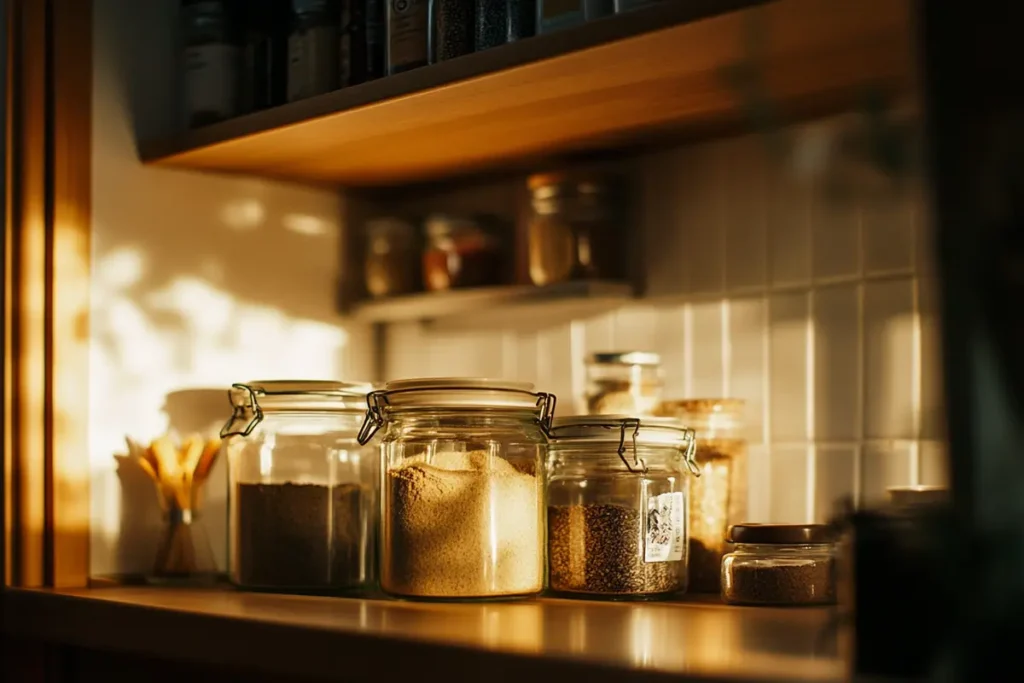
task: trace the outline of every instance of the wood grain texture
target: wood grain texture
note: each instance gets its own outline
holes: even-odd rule
[[[821,609],[732,608],[716,604],[655,603],[643,604],[603,603],[545,599],[525,602],[446,604],[249,594],[235,591],[167,590],[125,587],[57,592],[12,591],[5,597],[4,632],[92,649],[144,654],[156,658],[181,658],[220,666],[257,668],[264,673],[359,681],[405,680],[443,669],[445,681],[518,682],[525,680],[584,680],[594,683],[617,681],[839,681],[845,676],[834,633],[828,629],[831,612]]]
[[[746,59],[749,33],[753,28],[763,35],[765,82],[773,98],[795,109],[847,104],[867,85],[900,90],[911,81],[910,0],[781,0],[761,6],[663,28],[584,48],[572,43],[521,65],[509,56],[516,50],[539,51],[536,41],[557,38],[557,34],[444,63],[186,134],[180,138],[144,146],[143,157],[148,162],[177,167],[247,173],[355,186],[395,184],[492,167],[500,163],[630,142],[653,131],[674,131],[744,121],[735,92],[728,86],[722,70]],[[486,73],[465,75],[475,60],[492,68]]]

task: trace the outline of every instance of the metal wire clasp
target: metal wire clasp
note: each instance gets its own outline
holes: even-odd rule
[[[368,443],[380,428],[384,426],[385,422],[382,405],[387,403],[385,392],[379,391],[371,391],[367,396],[367,411],[362,425],[357,436],[357,440],[360,445],[364,445]]]
[[[701,477],[701,472],[696,462],[696,431],[690,428],[684,429],[684,434],[687,441],[687,445],[685,453],[685,462],[690,473],[696,477]]]
[[[637,448],[637,439],[640,431],[641,421],[636,418],[627,418],[622,420],[619,427],[620,431],[620,438],[617,453],[629,472],[633,473],[648,474],[648,468],[644,460],[639,458]],[[633,463],[632,466],[625,456],[626,446],[626,433],[628,427],[632,427],[632,439]],[[639,469],[634,469],[634,467],[639,467]]]
[[[232,415],[225,424],[220,431],[220,437],[225,438],[232,436],[248,436],[263,419],[264,415],[257,400],[256,395],[252,388],[245,384],[237,383],[232,385],[232,389],[228,391],[229,400],[233,406]],[[244,391],[248,399],[246,403],[235,403],[235,391]],[[241,428],[234,426],[238,424],[245,424]],[[246,419],[250,412],[251,418]]]
[[[557,399],[555,395],[539,391],[536,405],[541,409],[537,421],[541,429],[546,436],[550,437]]]

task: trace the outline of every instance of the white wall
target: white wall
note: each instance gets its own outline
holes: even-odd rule
[[[896,189],[834,163],[814,165],[823,140],[851,122],[838,119],[790,129],[806,154],[781,162],[767,155],[761,137],[747,136],[699,144],[642,158],[637,168],[644,181],[640,228],[649,244],[647,264],[649,299],[596,318],[574,320],[542,331],[451,331],[405,324],[389,329],[386,376],[448,375],[515,376],[559,395],[561,409],[583,388],[583,357],[593,350],[653,350],[662,354],[669,398],[730,396],[747,400],[747,436],[751,444],[751,513],[755,521],[795,522],[826,519],[837,500],[850,494],[864,503],[884,498],[886,486],[943,483],[946,475],[935,295],[920,182],[912,177]],[[846,197],[825,191],[825,178],[843,178]],[[802,174],[793,159],[807,162],[818,172]]]
[[[154,492],[137,469],[114,459],[125,452],[125,435],[147,441],[172,426],[191,430],[227,417],[227,396],[220,392],[233,381],[262,378],[360,378],[371,372],[368,330],[345,327],[333,311],[340,252],[341,198],[337,193],[251,179],[236,179],[142,167],[137,158],[135,140],[176,130],[174,29],[177,25],[177,0],[98,0],[94,3],[93,206],[89,449],[92,473],[91,568],[93,575],[149,570],[159,516]],[[222,567],[224,560],[224,470],[221,466],[210,483],[207,521]],[[176,389],[215,388],[217,393],[180,396],[169,405],[177,425],[169,425],[165,397]]]

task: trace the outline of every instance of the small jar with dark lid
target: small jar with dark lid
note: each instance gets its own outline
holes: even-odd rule
[[[740,524],[730,528],[729,541],[734,544],[734,551],[722,559],[722,600],[728,604],[774,606],[819,605],[836,603],[836,534],[831,526],[816,524],[799,525],[779,524]]]

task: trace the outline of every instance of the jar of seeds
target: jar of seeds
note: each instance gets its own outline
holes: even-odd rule
[[[616,599],[649,599],[686,590],[687,524],[687,493],[689,474],[699,474],[694,463],[694,432],[671,420],[614,416],[581,416],[554,419],[549,448],[547,493],[549,589],[569,597]]]
[[[729,541],[735,544],[734,551],[723,558],[721,573],[723,601],[730,604],[776,606],[833,604],[836,600],[836,537],[832,527],[819,524],[797,525],[773,524],[742,524],[731,527]]]

